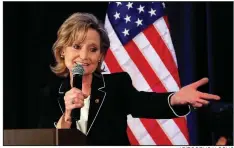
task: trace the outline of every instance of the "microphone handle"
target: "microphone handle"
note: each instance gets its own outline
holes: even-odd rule
[[[82,76],[78,74],[77,74],[73,76],[73,87],[75,87],[81,90],[82,90]],[[71,117],[75,119],[76,121],[80,120],[80,110],[82,109],[78,108],[74,108],[76,109],[73,109],[71,113]]]

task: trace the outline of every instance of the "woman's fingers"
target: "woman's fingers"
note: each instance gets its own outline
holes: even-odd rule
[[[72,98],[65,100],[65,104],[69,105],[70,104],[77,104],[85,102],[84,101],[84,99]]]
[[[76,104],[71,104],[66,106],[66,109],[71,110],[77,108],[82,108],[84,105],[84,103],[78,103]]]
[[[82,100],[76,99],[78,100],[74,103],[68,101],[64,102],[66,103],[66,109],[73,110],[71,109],[78,108],[82,108],[84,105],[84,100]]]
[[[201,99],[198,99],[197,102],[202,104],[205,105],[209,104],[209,101]]]
[[[70,100],[76,99],[74,101],[80,100],[84,100],[84,96],[82,94],[78,94],[76,93],[68,96],[66,96],[68,97],[64,99],[67,100],[69,101]]]
[[[205,105],[209,104],[209,100],[219,100],[220,98],[219,96],[207,93],[203,93],[203,92],[196,91],[196,95],[193,96],[195,97],[193,100],[192,98],[190,103],[193,107],[198,108],[196,107],[201,107]]]
[[[73,101],[77,102],[77,100],[84,100],[85,98],[84,94],[81,92],[81,93],[74,91],[70,92],[69,92],[65,94],[64,99],[66,101]]]
[[[208,83],[209,79],[207,78],[203,78],[199,80],[189,85],[189,86],[194,88],[195,89],[196,89],[201,86],[207,83]]]
[[[80,108],[84,106],[84,102],[85,96],[82,92],[82,91],[76,88],[73,88],[67,92],[66,93],[64,97],[65,106],[66,110],[71,110],[75,108]]]
[[[66,92],[66,95],[70,95],[76,93],[81,93],[82,95],[82,91],[79,89],[75,88],[71,88],[70,90]]]
[[[198,107],[202,107],[203,106],[202,103],[199,103],[197,102],[193,105],[192,106],[196,108]]]
[[[200,97],[206,99],[211,99],[218,100],[221,98],[217,95],[209,94],[208,93],[198,92]]]
[[[202,98],[196,98],[198,99],[194,99],[196,100],[192,102],[194,103],[191,103],[193,107],[201,107],[205,105],[208,105],[209,103],[209,101]]]

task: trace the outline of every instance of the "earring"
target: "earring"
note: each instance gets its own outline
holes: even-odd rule
[[[64,52],[63,50],[60,54],[60,56],[63,60],[64,56]]]

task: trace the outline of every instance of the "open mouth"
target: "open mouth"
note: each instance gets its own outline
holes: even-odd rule
[[[89,66],[91,64],[85,63],[76,62],[76,63],[81,65],[84,66]]]

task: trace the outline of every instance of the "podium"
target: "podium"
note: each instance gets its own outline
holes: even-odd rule
[[[3,144],[4,146],[17,145],[24,145],[22,146],[31,145],[37,145],[46,146],[48,145],[53,146],[58,145],[65,146],[63,145],[69,146],[86,145],[86,137],[83,133],[76,129],[4,129],[3,134],[3,140],[4,138]]]

